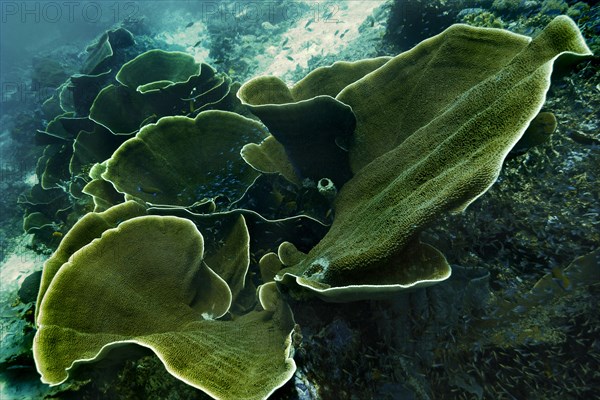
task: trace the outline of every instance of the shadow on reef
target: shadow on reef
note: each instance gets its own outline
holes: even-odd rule
[[[118,392],[126,395],[146,381],[154,397],[172,387],[178,395],[227,399],[304,398],[441,398],[455,389],[481,398],[484,393],[499,393],[513,379],[508,370],[489,389],[468,369],[452,369],[451,361],[471,353],[495,363],[517,351],[550,353],[562,338],[553,312],[541,311],[549,301],[566,302],[589,295],[598,283],[598,251],[574,261],[571,267],[543,278],[528,294],[506,300],[490,294],[488,270],[455,266],[454,271],[440,250],[422,241],[422,231],[441,222],[444,215],[463,211],[495,183],[507,154],[526,134],[545,138],[554,130],[555,118],[541,112],[555,61],[562,56],[585,57],[591,55],[575,23],[565,16],[556,18],[534,39],[504,31],[457,25],[397,56],[343,63],[317,69],[290,88],[276,77],[258,77],[240,86],[225,75],[183,53],[150,49],[126,62],[114,54],[136,41],[126,29],[109,31],[91,48],[83,75],[72,76],[45,105],[51,120],[38,139],[46,145],[37,170],[40,181],[24,198],[26,229],[57,248],[44,265],[35,309],[33,357],[43,382],[63,390],[80,389],[79,398],[113,394],[115,383],[129,387]],[[139,346],[147,350],[136,363],[126,361],[108,377],[80,378],[78,374]],[[93,89],[94,100],[77,96],[79,84]],[[548,323],[549,331],[534,330],[540,321]],[[590,327],[582,341],[585,347],[594,331]],[[512,393],[525,393],[527,387],[512,388]],[[578,301],[573,311],[585,314]],[[173,377],[163,383],[164,371]]]

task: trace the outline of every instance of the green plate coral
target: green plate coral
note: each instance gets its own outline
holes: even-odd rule
[[[74,364],[103,358],[111,349],[128,344],[136,344],[152,349],[174,376],[218,398],[255,399],[265,398],[276,388],[288,380],[296,369],[291,354],[291,333],[293,321],[289,307],[278,296],[275,288],[261,290],[271,292],[262,311],[254,311],[227,321],[218,321],[232,306],[232,293],[229,284],[206,264],[210,257],[204,256],[204,239],[193,223],[186,219],[169,216],[141,216],[122,222],[118,227],[105,230],[101,236],[78,250],[59,268],[41,299],[37,321],[38,328],[33,350],[43,382],[54,384],[63,383]],[[234,260],[243,280],[249,260],[248,240],[238,235],[230,235],[242,252],[241,257]],[[239,285],[239,279],[232,278],[233,289]],[[222,262],[216,267],[227,271]]]
[[[356,119],[356,128],[349,152],[350,167],[355,174],[342,188],[335,202],[335,219],[329,232],[302,262],[284,269],[276,279],[287,282],[294,276],[298,284],[334,301],[336,296],[325,294],[340,293],[342,301],[356,292],[356,299],[368,297],[395,285],[398,290],[435,283],[449,276],[449,269],[442,257],[434,255],[418,242],[418,233],[446,212],[463,210],[490,187],[497,178],[504,159],[543,105],[549,84],[554,60],[563,54],[586,55],[590,53],[575,24],[568,17],[558,17],[534,40],[502,30],[474,28],[464,25],[456,25],[387,62],[383,66],[346,87],[335,98],[351,106]],[[421,265],[425,259],[430,266],[437,263],[438,267],[428,270]],[[404,270],[409,279],[398,271]]]
[[[249,142],[260,142],[269,134],[260,123],[230,112],[212,110],[200,113],[195,119],[181,116],[166,117],[161,119],[155,124],[147,125],[135,137],[127,141],[117,149],[107,163],[103,178],[113,183],[117,190],[152,203],[176,205],[190,205],[202,198],[224,195],[233,201],[239,199],[258,174],[243,161],[239,154],[242,147]]]
[[[54,142],[40,161],[48,189],[75,173],[87,183],[77,194],[91,196],[98,211],[80,218],[45,265],[36,311],[37,335],[34,345],[35,362],[44,382],[57,385],[67,379],[74,366],[102,358],[114,348],[132,343],[152,349],[172,375],[218,399],[265,399],[293,376],[295,369],[291,339],[294,319],[279,290],[286,285],[291,296],[315,295],[329,301],[341,302],[377,298],[439,282],[450,276],[451,268],[441,252],[420,240],[419,233],[446,213],[462,211],[491,187],[505,158],[538,114],[544,102],[555,60],[562,55],[577,57],[591,54],[574,23],[568,17],[558,17],[535,39],[500,30],[457,25],[397,56],[337,64],[314,71],[290,89],[276,77],[258,77],[241,86],[237,96],[263,123],[250,118],[231,97],[230,79],[182,53],[150,51],[124,65],[117,75],[118,83],[104,88],[95,99],[90,118],[106,128],[52,129],[56,140],[75,141],[75,155],[66,174],[53,156],[66,151],[64,143]],[[132,134],[125,142],[94,151],[98,136]],[[28,228],[50,224],[43,213],[29,213]],[[329,229],[319,221],[334,219]],[[552,117],[543,137],[553,128]],[[69,124],[67,115],[56,121]],[[219,106],[228,111],[207,110]]]

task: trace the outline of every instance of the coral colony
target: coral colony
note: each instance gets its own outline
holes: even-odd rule
[[[43,381],[54,386],[67,380],[76,365],[102,359],[111,349],[133,343],[153,351],[171,375],[217,399],[266,399],[296,372],[293,346],[294,318],[286,299],[304,300],[315,296],[331,303],[380,298],[449,279],[452,268],[438,249],[420,240],[420,233],[448,213],[462,211],[489,189],[499,175],[504,160],[526,131],[543,134],[557,126],[553,116],[539,114],[546,97],[554,62],[563,55],[584,56],[591,54],[574,22],[567,17],[557,17],[534,39],[502,30],[455,25],[395,57],[383,57],[319,67],[290,88],[277,77],[261,76],[241,85],[185,53],[150,50],[131,59],[127,50],[134,42],[133,34],[122,28],[108,32],[92,47],[82,73],[71,76],[43,106],[50,124],[37,136],[47,146],[36,170],[41,182],[28,193],[25,228],[41,241],[61,240],[57,250],[45,263],[36,308],[35,362]]]

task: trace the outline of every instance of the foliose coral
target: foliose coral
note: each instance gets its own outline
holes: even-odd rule
[[[172,375],[216,398],[265,399],[294,375],[292,342],[294,319],[279,290],[300,298],[313,294],[334,302],[376,298],[442,281],[450,276],[450,266],[440,251],[420,240],[419,233],[445,213],[461,211],[489,189],[497,177],[504,159],[542,108],[554,62],[560,55],[583,56],[591,54],[574,23],[566,17],[558,17],[535,39],[499,30],[457,25],[395,57],[336,64],[313,72],[290,89],[278,78],[264,77],[247,82],[237,93],[247,110],[232,95],[238,86],[205,64],[198,64],[184,54],[150,50],[122,66],[114,83],[99,91],[88,116],[61,115],[45,131],[58,142],[50,146],[41,161],[42,190],[52,190],[70,181],[70,193],[91,208],[91,193],[96,210],[77,221],[45,265],[36,309],[37,336],[33,350],[43,381],[54,385],[63,382],[77,364],[101,359],[116,347],[134,344],[152,349]],[[287,207],[295,215],[269,220],[262,215]],[[335,196],[331,209],[321,210],[310,197],[326,194],[325,205]],[[90,150],[100,135],[114,140],[97,152]],[[45,222],[43,212],[35,210],[28,217],[31,226]],[[278,172],[287,179],[286,185],[269,176]],[[71,154],[69,169],[58,161]],[[333,223],[329,229],[321,222],[333,215]],[[114,104],[131,109],[114,111]],[[122,118],[130,111],[136,118]]]
[[[563,53],[590,54],[580,36],[568,38],[576,28],[568,18],[557,18],[542,34],[530,42],[528,38],[502,31],[455,26],[387,62],[383,66],[342,90],[335,99],[351,106],[358,122],[349,151],[349,164],[355,175],[340,191],[335,204],[336,215],[330,231],[303,261],[284,270],[279,279],[285,281],[294,276],[298,284],[330,298],[352,296],[356,298],[369,297],[380,291],[401,290],[442,280],[449,276],[449,269],[442,255],[418,243],[418,233],[442,212],[462,210],[489,188],[499,173],[503,159],[518,140],[542,106],[555,59]],[[438,69],[456,68],[451,82]],[[481,42],[462,42],[465,36],[482,38]],[[379,98],[374,99],[368,94],[379,93]],[[478,109],[475,119],[471,110]],[[391,112],[398,106],[402,111]],[[491,51],[497,56],[488,58]],[[440,86],[445,89],[440,96]],[[463,45],[463,51],[455,51]]]

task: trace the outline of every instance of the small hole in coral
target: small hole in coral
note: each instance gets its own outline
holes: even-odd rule
[[[319,181],[318,186],[322,187],[323,188],[327,187],[332,185],[332,184],[331,180],[327,178],[324,178]]]

